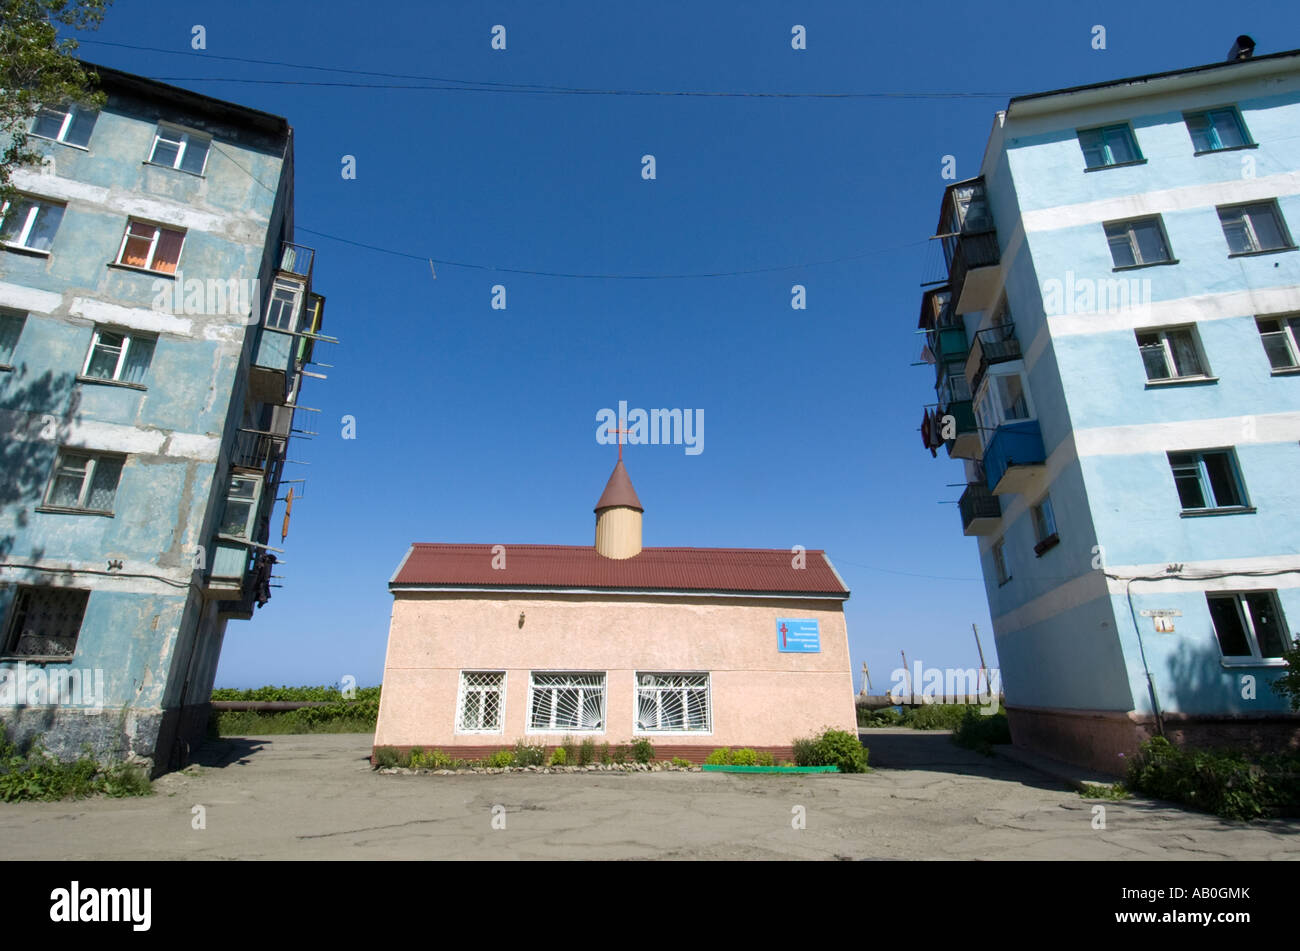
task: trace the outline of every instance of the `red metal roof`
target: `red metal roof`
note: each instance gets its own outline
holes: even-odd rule
[[[804,594],[848,596],[848,592],[821,549],[803,552],[805,568],[794,568],[795,554],[787,549],[649,548],[628,559],[605,559],[593,547],[579,546],[414,543],[390,584],[390,590],[427,587],[499,588],[546,588]]]
[[[623,462],[619,459],[594,510],[598,512],[605,508],[621,506],[629,507],[640,511],[644,511]]]

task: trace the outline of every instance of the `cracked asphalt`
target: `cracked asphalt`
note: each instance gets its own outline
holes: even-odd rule
[[[376,774],[368,766],[370,735],[314,735],[227,739],[205,745],[195,767],[160,778],[150,798],[0,805],[0,828],[6,859],[861,859],[1252,860],[1300,859],[1300,820],[1233,823],[1154,801],[1090,801],[1058,782],[1007,759],[961,750],[942,732],[874,730],[864,734],[875,770],[865,775],[759,775],[667,772],[418,776]],[[504,806],[504,829],[492,828],[495,806]],[[1104,806],[1105,829],[1094,828],[1096,805]],[[806,827],[794,828],[801,808]]]

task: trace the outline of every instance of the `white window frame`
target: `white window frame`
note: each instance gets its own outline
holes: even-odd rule
[[[44,212],[51,208],[58,208],[66,212],[66,204],[27,194],[18,194],[15,200],[31,202],[31,206],[28,210],[27,218],[20,232],[18,241],[4,241],[4,246],[21,249],[29,253],[49,256],[49,250],[32,247],[27,243],[38,218]],[[14,202],[5,201],[0,207],[0,225],[7,217]]]
[[[226,508],[231,502],[231,489],[230,482],[237,479],[249,481],[255,484],[252,499],[239,498],[235,500],[240,504],[249,503],[248,515],[245,520],[243,534],[236,535],[218,531],[219,538],[246,543],[252,541],[265,486],[265,474],[258,470],[245,471],[236,469],[230,472],[227,479],[227,485],[223,498],[222,514],[218,526],[220,530],[226,520]]]
[[[1292,637],[1290,630],[1286,625],[1286,620],[1277,591],[1273,589],[1261,589],[1250,591],[1206,591],[1208,613],[1210,599],[1232,598],[1244,633],[1252,653],[1248,655],[1225,655],[1214,624],[1213,616],[1210,612],[1210,632],[1224,664],[1230,666],[1242,665],[1283,664],[1282,657],[1264,657],[1255,628],[1255,621],[1244,598],[1253,595],[1265,595],[1270,596],[1279,620],[1278,626],[1282,633],[1284,650],[1291,645]]]
[[[1230,255],[1258,254],[1285,251],[1295,246],[1277,200],[1269,200],[1221,206],[1216,207],[1224,233],[1225,241],[1228,243]],[[1265,248],[1261,247],[1254,220],[1255,216],[1247,213],[1250,209],[1267,209],[1271,215],[1283,243],[1276,247]],[[1251,247],[1243,251],[1233,250],[1227,234],[1227,223],[1222,219],[1225,212],[1237,214]]]
[[[30,136],[47,141],[51,141],[72,147],[88,151],[88,145],[67,141],[67,135],[72,125],[77,111],[97,116],[98,110],[85,109],[72,103],[66,107],[57,108],[42,106],[32,124],[33,131],[40,118],[40,113],[48,113],[52,115],[62,114],[63,118],[58,133],[53,137],[42,135],[34,131],[28,132]],[[92,133],[94,123],[92,120]]]
[[[1148,383],[1156,384],[1192,380],[1210,379],[1212,375],[1195,325],[1178,325],[1167,327],[1135,329],[1135,338],[1138,342],[1139,354]],[[1200,365],[1200,372],[1179,376],[1172,346],[1167,336],[1173,332],[1186,332],[1190,334],[1193,347]],[[1152,378],[1147,371],[1141,340],[1142,335],[1157,335],[1162,349],[1168,375],[1164,377]]]
[[[202,177],[205,173],[207,160],[211,153],[212,138],[208,135],[191,131],[181,127],[165,123],[159,123],[150,149],[148,164],[184,172]],[[191,142],[196,140],[204,142],[206,146],[203,164],[198,173],[182,168],[183,161]],[[154,160],[160,140],[177,146],[177,153],[173,163],[169,164]]]
[[[1181,511],[1185,513],[1232,512],[1250,509],[1251,503],[1237,454],[1234,447],[1219,447],[1217,448],[1172,451],[1166,454],[1174,482],[1175,496],[1179,501]],[[1228,505],[1219,504],[1208,469],[1205,458],[1207,454],[1227,455],[1229,469],[1239,501]],[[1180,466],[1185,467],[1190,463],[1175,463],[1171,457],[1175,455],[1189,455],[1193,457],[1202,501],[1208,504],[1194,508],[1182,507],[1181,494],[1178,490],[1178,475]]]
[[[713,715],[711,674],[707,671],[662,671],[638,670],[634,672],[635,681],[633,695],[633,735],[653,736],[677,735],[684,736],[707,736],[713,733]],[[700,690],[700,686],[647,684],[643,682],[643,678],[703,678],[705,712],[705,727],[698,729],[647,729],[640,726],[642,690],[655,692],[659,717],[662,721],[662,699],[664,694],[676,692],[684,694],[688,691]],[[687,702],[683,699],[683,711]],[[687,719],[684,711],[683,720]]]
[[[1141,216],[1134,218],[1103,222],[1103,232],[1107,240],[1108,251],[1112,254],[1112,262],[1115,268],[1130,269],[1176,262],[1162,216],[1157,214]],[[1153,261],[1142,260],[1140,243],[1137,238],[1134,226],[1155,221],[1166,254],[1165,258]],[[1133,260],[1132,264],[1121,265],[1115,262],[1112,242],[1121,236],[1110,234],[1110,229],[1124,227]]]
[[[1290,357],[1290,363],[1286,366],[1272,368],[1275,372],[1294,369],[1300,369],[1300,341],[1297,337],[1297,330],[1295,324],[1300,323],[1300,313],[1288,313],[1286,314],[1264,315],[1256,315],[1257,330],[1260,334],[1262,345],[1266,335],[1281,335]],[[1258,324],[1262,321],[1276,321],[1282,329],[1274,331],[1265,331]],[[1266,360],[1268,357],[1267,347],[1265,348]]]
[[[507,691],[508,672],[504,670],[491,670],[465,669],[460,671],[454,730],[458,734],[500,734],[504,733]],[[498,724],[497,728],[469,727],[464,724],[466,697],[471,693],[483,694],[492,693],[497,694],[497,714]],[[493,676],[499,677],[499,681],[495,686],[469,683],[470,678],[477,677]],[[480,721],[482,716],[483,704],[480,697],[479,706]]]
[[[1005,537],[999,539],[990,546],[995,572],[995,578],[999,587],[1003,586],[1011,580],[1011,576],[1005,555]]]
[[[132,345],[141,345],[146,341],[156,343],[156,339],[150,335],[145,335],[114,327],[97,325],[92,334],[91,342],[80,374],[84,379],[105,382],[127,382],[122,380],[122,372]],[[123,343],[113,373],[110,377],[98,377],[89,375],[90,366],[103,333],[117,334],[123,337]],[[133,382],[133,386],[144,386]]]
[[[1027,374],[1021,369],[1000,370],[998,365],[987,370],[975,399],[975,412],[983,443],[986,448],[999,427],[1011,423],[1023,423],[1037,420],[1036,411],[1028,384]],[[1012,419],[1007,417],[1006,408],[1002,404],[1001,392],[996,383],[997,378],[1015,375],[1019,378],[1028,416]]]
[[[586,670],[536,670],[530,671],[525,730],[526,734],[565,734],[580,733],[588,735],[606,734],[608,723],[608,671]],[[567,676],[573,678],[600,677],[601,715],[599,728],[581,727],[581,714],[584,698],[580,691],[579,698],[579,726],[548,726],[543,728],[533,727],[534,696],[539,689],[553,691],[566,689],[593,690],[593,685],[577,684],[572,687],[553,685],[538,688],[537,681],[538,676],[549,677]],[[557,705],[552,698],[549,724],[555,724]]]
[[[297,333],[304,314],[304,298],[305,286],[298,281],[282,278],[277,278],[273,281],[263,322],[265,326],[271,329],[287,333]],[[278,290],[291,290],[293,295],[290,311],[291,317],[288,328],[269,323],[272,308],[278,303],[284,303],[283,299],[276,296]]]
[[[101,514],[114,514],[114,509],[93,509],[88,507],[89,494],[93,486],[99,464],[106,460],[120,461],[118,480],[113,491],[113,503],[116,504],[116,494],[121,484],[121,475],[125,470],[126,456],[121,454],[106,453],[65,446],[59,449],[55,459],[55,463],[42,498],[42,507],[69,512],[83,512]],[[84,471],[76,505],[71,506],[61,505],[51,500],[60,474],[63,469],[65,456],[69,454],[88,457]]]
[[[188,230],[160,224],[142,219],[130,218],[124,230],[119,248],[119,252],[114,263],[118,266],[160,274],[174,274],[180,270],[179,261],[183,253],[188,234]],[[143,235],[132,235],[131,230],[132,225],[141,225],[153,228],[154,232],[151,238],[145,266],[127,264],[124,259],[126,245],[131,237],[141,238]],[[164,230],[181,235],[181,245],[177,252],[177,265],[175,270],[170,272],[154,268],[155,258],[162,231]]]

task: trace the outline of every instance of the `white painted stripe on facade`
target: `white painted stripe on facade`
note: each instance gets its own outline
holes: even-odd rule
[[[44,291],[29,287],[2,282],[0,282],[0,305],[24,311],[46,314],[52,313],[58,309],[62,302],[62,296],[57,293]]]
[[[1022,218],[1027,233],[1045,232],[1134,217],[1213,207],[1219,205],[1264,200],[1300,194],[1300,170],[1251,179],[1245,178],[1222,182],[1184,186],[1023,212]]]
[[[62,440],[63,445],[95,450],[153,455],[160,452],[167,437],[165,433],[154,430],[147,430],[125,425],[94,421],[73,421],[69,427],[67,434]]]
[[[69,313],[74,316],[81,316],[94,321],[147,332],[190,335],[193,325],[192,320],[152,309],[127,307],[89,298],[78,297],[73,300],[69,308]]]
[[[168,440],[163,455],[181,457],[198,461],[215,463],[220,456],[221,439],[215,436],[181,433],[173,433]]]
[[[115,192],[110,189],[54,175],[20,169],[14,171],[12,178],[14,184],[21,192],[62,201],[76,201],[97,206],[106,210],[182,228],[210,232],[221,231],[222,216],[198,210],[184,204],[157,197]]]
[[[1300,587],[1300,554],[1200,561],[1183,563],[1182,575],[1212,574],[1227,575],[1219,578],[1182,578],[1164,577],[1167,564],[1105,566],[1104,570],[1091,570],[1068,581],[1011,611],[993,618],[997,633],[1009,633],[1047,621],[1060,614],[1103,596],[1125,596],[1129,578],[1157,576],[1160,580],[1132,582],[1132,594],[1144,596],[1163,593],[1196,593],[1206,591],[1237,591],[1293,589]],[[1248,572],[1273,571],[1283,569],[1291,573],[1260,576]]]
[[[1201,295],[1148,303],[1104,313],[1055,315],[1046,319],[1053,335],[1062,336],[1136,329],[1250,316],[1300,311],[1300,286],[1289,285],[1266,288]]]
[[[1300,411],[1181,421],[1075,429],[1074,437],[1079,456],[1110,455],[1129,455],[1237,445],[1268,444],[1300,440]]]

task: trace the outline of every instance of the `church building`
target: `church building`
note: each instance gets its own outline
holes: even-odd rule
[[[850,592],[822,550],[642,547],[642,506],[621,458],[596,505],[595,546],[415,543],[410,547],[389,584],[394,602],[374,747],[441,749],[460,759],[477,759],[522,742],[554,748],[567,737],[615,746],[647,738],[660,758],[681,757],[698,763],[717,747],[750,747],[788,760],[794,740],[830,729],[857,731],[844,605]]]

